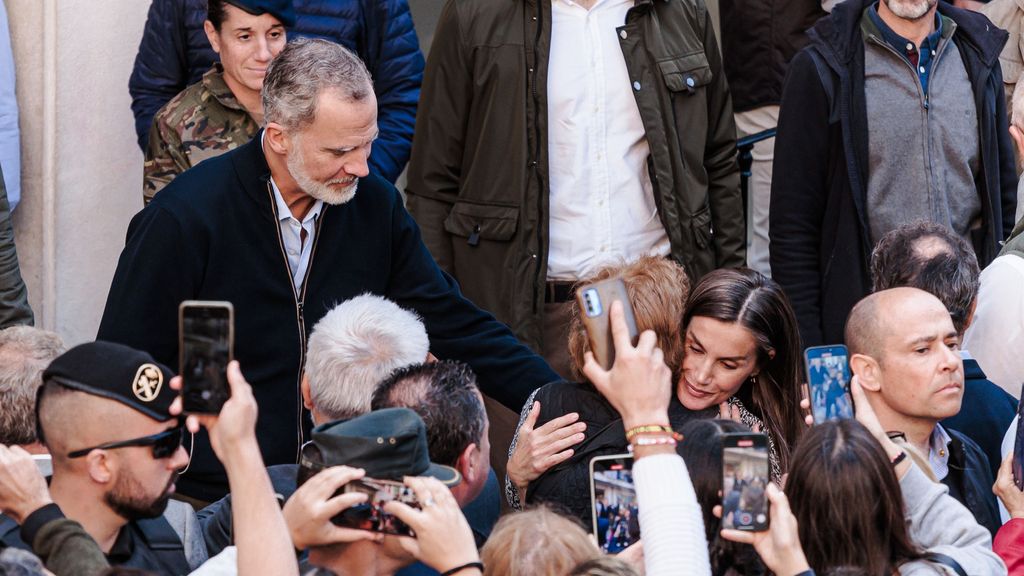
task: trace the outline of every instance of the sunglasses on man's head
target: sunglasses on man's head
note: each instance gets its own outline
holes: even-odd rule
[[[68,458],[76,458],[85,456],[93,450],[102,449],[106,450],[125,447],[146,446],[151,446],[154,459],[162,459],[170,457],[182,446],[184,435],[184,427],[180,425],[153,435],[127,440],[107,443],[84,449],[73,451],[68,454]]]

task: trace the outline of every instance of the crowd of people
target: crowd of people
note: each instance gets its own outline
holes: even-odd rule
[[[1024,376],[1024,233],[1018,167],[1024,165],[1024,91],[1013,90],[1022,68],[1024,15],[1012,1],[844,0],[720,0],[721,44],[703,0],[447,0],[424,61],[406,0],[153,0],[129,86],[144,161],[141,210],[132,218],[95,339],[67,348],[58,334],[35,328],[17,262],[6,194],[0,200],[0,574],[635,575],[1024,575],[1024,430],[1017,415]],[[178,306],[187,301],[227,301],[233,309],[227,401],[214,413],[195,413],[183,404]],[[577,302],[577,287],[620,280],[624,299],[603,303],[615,362],[599,363],[594,321]],[[736,130],[754,138],[751,169],[741,176]],[[806,347],[845,344],[847,354],[805,358]],[[735,461],[730,441],[749,448]]]

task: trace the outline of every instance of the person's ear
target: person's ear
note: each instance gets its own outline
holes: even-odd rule
[[[477,463],[480,449],[476,443],[470,443],[463,451],[460,455],[457,462],[457,468],[463,477],[463,483],[470,484],[474,483],[481,472]]]
[[[104,450],[92,450],[86,457],[86,464],[89,476],[94,483],[101,484],[107,484],[111,482],[114,476],[117,464],[108,452]]]
[[[213,50],[219,54],[221,50],[219,34],[213,24],[210,20],[205,20],[203,25],[204,31]]]
[[[877,360],[870,356],[863,354],[853,354],[850,358],[850,364],[851,372],[858,377],[859,382],[865,391],[876,392],[880,391],[882,384],[882,378],[880,366]]]
[[[266,125],[265,132],[265,144],[270,146],[271,150],[279,155],[287,155],[289,152],[293,143],[291,138],[281,125],[275,122],[270,122]]]
[[[311,397],[311,392],[308,375],[304,373],[300,385],[300,391],[304,408],[310,411],[314,408]]]

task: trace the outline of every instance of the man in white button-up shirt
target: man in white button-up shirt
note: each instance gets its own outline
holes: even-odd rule
[[[704,3],[673,0],[521,0],[501,3],[467,0],[448,3],[441,16],[428,62],[409,173],[408,204],[436,261],[457,278],[468,297],[493,313],[542,354],[561,375],[570,376],[566,329],[573,299],[572,285],[602,268],[650,255],[673,257],[695,279],[716,267],[743,265],[744,224],[735,159],[735,127],[714,33]]]

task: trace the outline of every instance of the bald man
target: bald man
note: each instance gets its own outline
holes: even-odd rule
[[[37,510],[26,518],[0,517],[0,541],[3,545],[29,549],[37,530],[56,514],[78,521],[101,548],[111,565],[133,567],[159,573],[187,573],[205,558],[191,558],[176,531],[163,516],[173,490],[178,470],[188,465],[188,456],[182,445],[183,429],[177,419],[168,412],[175,395],[168,385],[173,373],[146,354],[122,345],[103,342],[82,344],[57,357],[44,372],[37,412],[41,438],[51,452],[54,468],[49,492],[55,504]]]
[[[846,327],[846,341],[849,348],[851,370],[864,390],[883,427],[892,434],[899,432],[928,460],[937,478],[948,487],[951,495],[970,509],[979,523],[994,534],[1000,526],[997,504],[991,489],[993,482],[988,460],[977,444],[956,431],[944,429],[938,422],[959,412],[964,391],[964,371],[959,351],[960,337],[946,308],[935,296],[916,288],[902,287],[877,292],[861,300],[850,313]]]

